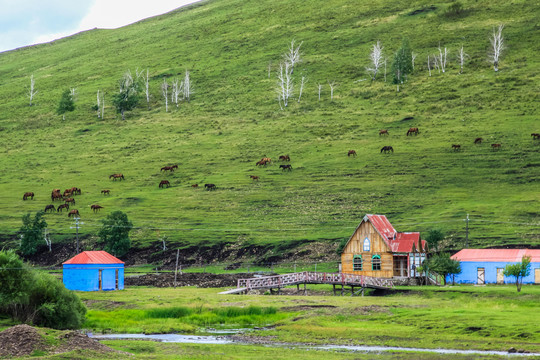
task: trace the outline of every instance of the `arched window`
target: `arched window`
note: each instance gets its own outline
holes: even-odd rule
[[[362,256],[360,255],[354,255],[353,260],[353,271],[362,271]]]
[[[364,240],[363,245],[363,251],[365,252],[369,252],[370,250],[370,242],[369,238],[366,237]]]
[[[377,270],[381,270],[381,259],[379,255],[374,255],[372,258],[372,270],[376,271]]]

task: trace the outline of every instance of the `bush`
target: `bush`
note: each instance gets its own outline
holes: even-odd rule
[[[445,16],[450,18],[462,16],[465,12],[465,10],[463,6],[460,2],[456,1],[449,6],[445,13]]]
[[[60,281],[49,274],[32,271],[14,252],[10,251],[0,251],[0,314],[8,315],[13,319],[21,322],[58,329],[68,329],[79,328],[83,323],[86,312],[86,308],[76,294],[66,289]]]

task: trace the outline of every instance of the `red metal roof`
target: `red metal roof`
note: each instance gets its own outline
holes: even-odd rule
[[[79,254],[63,263],[64,264],[125,264],[122,261],[110,254],[104,251],[84,251]]]
[[[366,216],[372,224],[380,234],[382,236],[387,239],[393,239],[395,234],[397,233],[393,226],[391,225],[386,216],[382,215],[377,215],[367,214]]]
[[[460,261],[471,261],[494,262],[521,262],[523,256],[531,256],[531,262],[540,262],[540,250],[524,249],[464,249],[452,256],[452,259]]]
[[[412,252],[413,244],[415,248],[420,253],[419,249],[420,233],[418,232],[407,232],[405,233],[397,233],[396,240],[389,240],[388,242],[392,252],[403,253]],[[425,252],[426,242],[425,240],[421,240],[423,253]]]

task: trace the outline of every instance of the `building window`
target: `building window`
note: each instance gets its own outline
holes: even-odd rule
[[[372,270],[376,271],[377,270],[381,270],[381,259],[379,255],[374,255],[372,258]]]
[[[354,255],[353,260],[353,271],[362,271],[362,259],[361,255]]]
[[[365,252],[369,252],[370,250],[370,241],[367,237],[364,239],[363,246],[363,251]]]

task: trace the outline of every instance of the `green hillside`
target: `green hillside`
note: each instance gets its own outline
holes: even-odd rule
[[[158,243],[158,235],[178,244],[211,244],[231,242],[242,248],[255,244],[275,246],[278,251],[309,241],[337,242],[351,234],[365,213],[385,214],[399,231],[428,231],[437,227],[447,234],[451,248],[464,247],[466,214],[470,214],[470,246],[539,245],[540,143],[530,133],[539,133],[540,35],[538,4],[533,1],[461,1],[462,9],[457,15],[449,10],[454,2],[354,0],[307,1],[209,0],[116,30],[92,30],[47,44],[0,53],[0,134],[2,155],[0,229],[4,243],[14,247],[23,214],[45,208],[53,188],[80,187],[83,194],[76,197],[88,246],[96,239],[101,219],[114,210],[124,210],[135,225],[132,237],[139,248]],[[149,110],[144,100],[122,120],[112,105],[112,97],[125,70],[149,70],[152,97]],[[285,110],[280,110],[275,93],[278,64],[292,39],[301,44],[302,62],[295,66],[293,76],[297,91]],[[160,86],[164,79],[182,78],[189,69],[194,92],[189,103],[185,101],[165,112]],[[390,72],[393,55],[406,37],[417,56],[413,73],[397,92]],[[46,215],[53,241],[73,241],[72,222],[64,212]],[[366,72],[370,50],[380,39],[387,61],[387,82],[382,69],[373,84]],[[489,36],[502,23],[505,46],[498,73],[488,61]],[[447,71],[428,74],[427,56],[437,52],[438,44],[449,49]],[[77,88],[76,111],[67,113],[65,122],[56,112],[63,91]],[[94,110],[97,90],[105,92],[105,119],[98,119]],[[468,55],[463,74],[459,74],[457,51],[462,45]],[[293,171],[281,171],[278,156],[290,154]],[[32,74],[38,91],[31,107],[27,94]],[[254,164],[264,156],[273,158],[273,165],[258,168]],[[176,164],[180,167],[174,173],[160,172],[161,167]],[[301,100],[297,102],[301,76],[307,77]],[[112,173],[124,173],[125,181],[108,180]],[[419,136],[405,136],[409,127],[419,127]],[[93,215],[90,204],[104,205],[102,212]],[[380,154],[381,146],[392,145],[394,153]],[[34,200],[21,200],[27,190],[36,193]],[[171,188],[157,188],[160,180],[170,180]],[[215,183],[216,191],[204,191],[204,183]],[[481,145],[472,144],[477,136],[485,139]],[[389,136],[379,136],[379,129],[388,129]],[[451,144],[461,144],[461,151],[452,151]],[[101,189],[111,189],[111,196],[101,195]],[[329,82],[336,84],[331,101]],[[494,143],[502,144],[500,150],[491,150]],[[353,148],[359,156],[346,155]],[[323,86],[318,100],[318,84]]]

